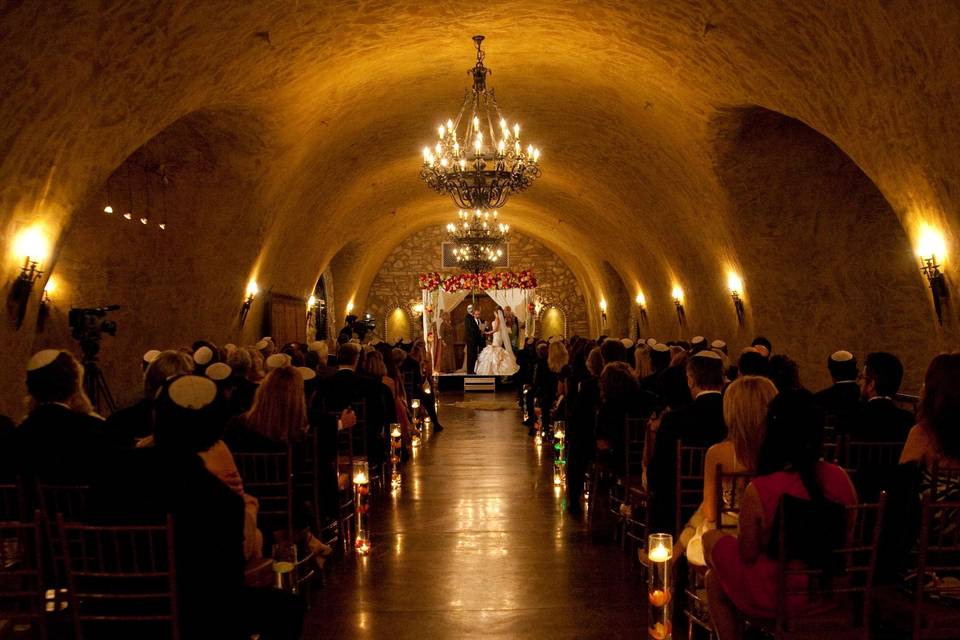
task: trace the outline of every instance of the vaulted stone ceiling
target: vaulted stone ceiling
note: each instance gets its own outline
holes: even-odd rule
[[[543,241],[565,259],[581,280],[596,324],[598,299],[606,297],[620,326],[626,327],[633,296],[642,288],[649,302],[650,331],[664,337],[678,333],[669,291],[675,282],[685,287],[689,325],[682,333],[738,334],[724,282],[730,266],[745,275],[748,324],[740,333],[763,330],[789,342],[793,304],[819,305],[816,285],[797,292],[803,265],[779,265],[764,242],[799,243],[801,236],[771,232],[781,217],[836,250],[818,255],[827,272],[844,272],[822,314],[905,313],[925,336],[924,354],[955,339],[953,311],[940,334],[911,251],[919,224],[929,222],[944,230],[950,249],[958,246],[960,114],[960,6],[946,1],[645,1],[430,3],[408,0],[343,2],[263,0],[253,3],[126,0],[65,3],[33,1],[5,4],[0,17],[0,231],[7,247],[22,228],[40,224],[58,250],[54,260],[69,257],[83,297],[121,301],[139,287],[134,278],[112,277],[95,287],[85,281],[107,267],[105,248],[76,228],[94,224],[105,180],[142,146],[161,156],[189,150],[209,157],[208,171],[180,171],[171,190],[171,234],[149,242],[103,228],[109,238],[139,246],[140,255],[191,268],[169,270],[169,288],[151,293],[158,299],[196,295],[207,299],[188,320],[214,337],[236,330],[236,307],[251,276],[264,288],[306,296],[320,273],[332,263],[341,308],[349,297],[361,298],[388,251],[413,232],[447,220],[453,207],[418,181],[419,150],[441,120],[456,113],[473,57],[471,35],[485,33],[487,60],[502,108],[543,151],[544,176],[530,191],[511,201],[504,213],[514,227]],[[822,136],[830,162],[808,161],[807,170],[852,166],[858,189],[881,193],[873,218],[889,231],[895,266],[866,250],[852,256],[841,253],[847,244],[861,246],[855,215],[860,201],[844,202],[829,174],[805,191],[803,174],[795,182],[818,224],[795,218],[794,202],[769,186],[791,184],[792,144],[820,149],[811,137]],[[760,162],[742,162],[751,148],[748,123],[767,111],[782,115],[787,137],[766,139]],[[17,363],[35,344],[32,327],[3,326]],[[900,302],[887,307],[886,281],[902,281]],[[161,335],[187,340],[191,325],[181,324]],[[915,337],[898,329],[889,339],[902,347]],[[10,250],[10,281],[23,257]],[[765,217],[750,214],[762,202]],[[846,328],[835,341],[852,338]]]

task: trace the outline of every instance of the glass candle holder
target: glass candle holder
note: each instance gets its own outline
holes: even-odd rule
[[[648,623],[648,635],[655,640],[667,640],[672,638],[672,601],[673,591],[671,567],[673,544],[672,535],[664,533],[655,533],[650,535],[648,541],[647,554],[649,562],[648,573],[648,602],[649,606]]]
[[[391,450],[391,487],[395,489],[401,487],[402,479],[400,471],[402,445],[402,433],[400,424],[393,422],[390,426]]]
[[[411,402],[411,407],[415,412],[419,409],[421,405],[420,400],[415,398]]]
[[[274,586],[278,589],[291,593],[297,593],[296,567],[297,563],[297,549],[296,544],[289,542],[282,542],[272,545],[272,567],[275,577],[275,582]]]
[[[557,421],[554,425],[553,437],[554,439],[554,486],[564,486],[566,479],[566,459],[565,436],[565,421]]]
[[[369,514],[370,504],[369,465],[367,460],[363,458],[355,458],[353,464],[353,480],[355,507],[355,525],[356,531],[355,548],[360,555],[368,555],[371,546],[369,528]]]

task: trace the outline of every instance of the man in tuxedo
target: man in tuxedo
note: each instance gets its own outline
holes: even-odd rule
[[[833,352],[828,360],[828,369],[833,381],[832,385],[816,393],[815,398],[820,408],[826,415],[828,424],[834,427],[838,435],[846,434],[859,413],[861,392],[857,383],[858,371],[857,361],[853,354],[844,350]]]
[[[864,403],[850,429],[851,439],[857,441],[890,442],[905,442],[908,434],[915,422],[914,415],[910,412],[896,406],[893,399],[900,387],[903,375],[903,365],[894,354],[883,352],[874,352],[867,356],[861,381],[861,390]]]
[[[724,440],[727,430],[723,416],[722,388],[724,383],[722,358],[715,352],[707,350],[698,353],[688,359],[686,366],[687,383],[694,399],[693,403],[665,414],[656,432],[654,450],[648,473],[648,483],[652,496],[651,517],[654,530],[671,532],[676,536],[681,532],[674,530],[676,526],[676,454],[678,440],[685,446],[709,447]]]
[[[479,353],[482,349],[485,342],[482,325],[479,315],[479,311],[474,309],[473,305],[469,305],[467,309],[467,314],[465,318],[465,336],[467,356],[467,374],[474,374]]]

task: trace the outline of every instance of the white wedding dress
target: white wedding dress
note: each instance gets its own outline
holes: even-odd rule
[[[484,348],[478,358],[475,371],[479,375],[502,376],[510,376],[520,371],[514,356],[510,342],[510,330],[506,326],[502,312],[498,309],[493,328],[493,339],[491,344]]]

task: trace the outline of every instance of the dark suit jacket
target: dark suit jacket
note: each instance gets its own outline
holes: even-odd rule
[[[320,381],[315,398],[313,414],[317,416],[332,412],[339,412],[357,402],[365,401],[366,413],[363,417],[366,423],[367,437],[367,454],[371,464],[377,464],[382,460],[384,453],[382,434],[388,413],[385,404],[384,384],[380,381],[362,376],[349,369],[341,369],[331,376]]]
[[[25,476],[54,482],[85,483],[94,480],[101,470],[101,462],[109,456],[110,442],[107,436],[105,424],[102,420],[86,414],[75,412],[60,404],[46,404],[38,406],[18,428],[21,470]]]
[[[485,341],[482,330],[478,322],[473,316],[468,314],[465,319],[465,340],[468,345],[473,345],[478,346],[484,343]]]
[[[665,414],[656,435],[654,451],[648,470],[648,483],[651,493],[651,517],[654,530],[672,532],[676,536],[680,532],[675,532],[676,468],[676,449],[678,440],[685,446],[710,447],[726,438],[727,429],[723,419],[723,399],[720,393],[710,393],[701,396],[689,405]]]
[[[915,422],[915,418],[912,413],[896,406],[892,400],[885,398],[877,398],[863,404],[850,430],[851,439],[858,441],[885,442],[905,442],[908,434]]]
[[[847,433],[859,412],[861,391],[859,385],[854,382],[840,382],[820,391],[815,394],[815,399],[819,407],[828,417],[837,431],[838,435]]]

